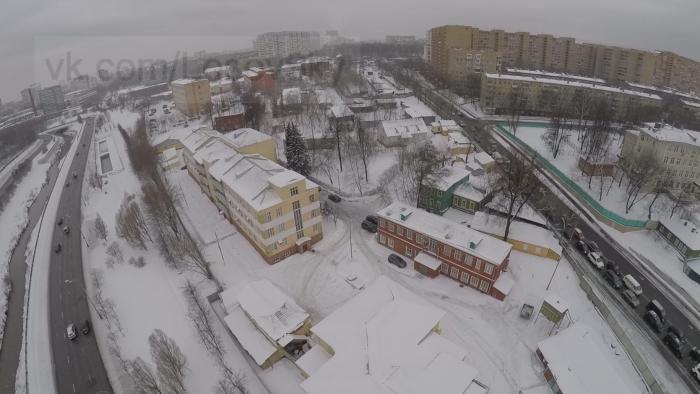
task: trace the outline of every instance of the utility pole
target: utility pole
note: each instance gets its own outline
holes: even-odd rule
[[[222,260],[222,263],[225,263],[224,257],[222,251],[219,241],[219,238],[217,233],[215,231],[215,235],[217,243],[218,249],[219,249]]]
[[[546,290],[549,290],[551,284],[556,273],[561,260],[561,256],[559,260],[558,260],[552,275],[547,285]]]

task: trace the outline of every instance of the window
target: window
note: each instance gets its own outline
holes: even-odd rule
[[[382,234],[379,235],[379,240],[380,244],[386,244],[386,236]]]
[[[320,232],[321,230],[321,224],[319,223],[317,223],[313,225],[313,230],[316,232]]]
[[[452,252],[452,248],[451,247],[447,245],[443,245],[443,255],[447,257],[449,257]]]
[[[398,235],[403,236],[404,232],[404,228],[400,226],[397,226],[397,233]]]
[[[490,284],[488,284],[490,283],[482,279],[480,286],[479,285],[479,290],[486,293],[487,292],[488,292]]]
[[[428,238],[428,248],[433,251],[435,251],[437,246],[437,242],[433,239],[432,238]]]
[[[278,225],[278,232],[280,233],[284,231],[285,229],[285,223],[282,223]]]
[[[442,263],[440,269],[440,271],[444,274],[448,274],[449,269],[449,265],[445,263]]]
[[[414,239],[413,238],[413,231],[409,229],[406,229],[406,237],[410,240]]]
[[[388,239],[388,246],[391,248],[395,247],[394,246],[394,239],[390,237]]]
[[[456,261],[460,261],[461,259],[461,252],[460,252],[456,249],[454,249],[453,255],[453,259]]]
[[[460,281],[466,284],[470,283],[469,282],[469,275],[465,272],[463,270],[462,274],[461,272]]]
[[[481,269],[482,261],[478,259],[475,258],[475,270],[480,271]]]
[[[464,258],[464,262],[466,265],[471,267],[473,263],[472,256],[468,254],[465,253]]]
[[[491,275],[493,272],[493,268],[495,267],[491,264],[485,263],[484,270],[485,273],[489,275]]]
[[[405,250],[405,255],[409,257],[412,257],[413,255],[412,249],[410,247],[406,247]]]
[[[393,233],[395,231],[395,227],[394,223],[390,222],[389,221],[388,227],[388,231]]]
[[[459,269],[455,267],[451,267],[450,272],[450,277],[451,277],[456,280],[457,278],[458,280],[459,273]]]
[[[309,200],[310,202],[314,202],[315,200],[315,194],[313,193],[309,195]]]
[[[382,219],[379,220],[380,227],[385,228],[386,226],[386,220]]]
[[[299,187],[295,186],[291,188],[290,187],[290,192],[291,196],[294,196],[298,194],[298,188]]]
[[[271,221],[271,211],[270,213],[269,211],[265,213],[265,222],[267,222]]]
[[[479,278],[474,275],[473,274],[470,280],[470,286],[474,288],[478,288],[477,287],[479,283]]]
[[[264,238],[269,238],[274,235],[274,228],[270,228],[270,229],[265,230],[263,234],[264,234]]]

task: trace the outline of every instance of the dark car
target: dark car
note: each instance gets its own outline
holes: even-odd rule
[[[89,320],[85,320],[81,328],[81,331],[83,335],[86,335],[90,333],[91,329],[91,325]]]
[[[663,324],[657,313],[652,310],[650,310],[645,313],[644,318],[644,319],[651,328],[658,333],[660,333],[663,327]]]
[[[66,182],[65,186],[68,187],[70,186],[70,182],[68,182],[70,181]]]
[[[588,246],[588,249],[593,252],[600,253],[601,250],[600,249],[596,242],[592,241],[585,241],[587,246]]]
[[[690,357],[696,362],[700,362],[700,348],[693,346],[690,351],[689,354]]]
[[[588,254],[590,251],[586,243],[582,241],[577,241],[575,245],[577,250],[578,250],[584,255],[588,255]]]
[[[69,234],[70,233],[70,229],[69,226],[65,226],[63,229],[63,231],[65,234]]]
[[[62,217],[60,217],[57,222],[57,226],[61,226],[63,224],[64,218]]]
[[[57,243],[55,247],[55,253],[57,253],[61,252],[62,248],[62,245],[59,243]]]
[[[341,201],[342,200],[339,196],[334,194],[330,194],[328,197],[328,199],[336,203]]]
[[[610,270],[612,271],[619,276],[621,276],[621,273],[619,265],[611,260],[607,260],[606,264],[605,266],[606,270]]]
[[[677,358],[681,359],[683,358],[682,347],[682,337],[678,335],[669,329],[669,330],[665,336],[664,335],[663,341],[669,349]]]
[[[658,300],[654,299],[653,299],[647,304],[646,308],[648,311],[651,310],[655,312],[662,322],[664,322],[666,316],[665,311],[663,307]]]
[[[620,289],[623,285],[622,281],[619,276],[616,272],[610,269],[609,269],[604,272],[603,276],[606,281],[615,289]]]
[[[631,290],[627,289],[626,289],[622,291],[622,295],[625,300],[628,304],[634,308],[637,308],[640,304],[638,297]]]
[[[373,215],[369,215],[367,216],[366,216],[365,220],[370,222],[374,224],[376,226],[378,226],[379,222],[379,218],[377,216]]]
[[[72,173],[73,178],[77,178],[77,173],[75,172]]]
[[[365,219],[361,224],[361,228],[372,233],[376,233],[377,231],[377,225]]]
[[[408,265],[407,264],[405,260],[399,256],[395,254],[390,254],[388,258],[388,262],[398,267],[399,268],[404,268]]]

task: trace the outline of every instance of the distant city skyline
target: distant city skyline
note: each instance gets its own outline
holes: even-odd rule
[[[33,82],[42,82],[35,72],[39,57],[34,43],[51,40],[57,44],[50,52],[81,51],[70,38],[82,37],[91,43],[89,52],[92,56],[116,58],[172,57],[178,49],[192,53],[197,50],[218,51],[252,48],[252,38],[258,34],[270,31],[291,30],[325,31],[338,30],[341,35],[367,40],[383,40],[386,35],[414,35],[421,39],[430,27],[447,24],[464,24],[482,28],[524,31],[574,37],[579,42],[589,42],[651,50],[668,50],[700,61],[700,34],[693,18],[700,13],[700,2],[689,0],[621,0],[614,2],[595,0],[587,2],[543,0],[536,4],[505,0],[474,4],[451,0],[425,1],[409,0],[396,4],[377,4],[371,1],[339,2],[314,0],[294,3],[272,1],[264,7],[249,3],[234,4],[221,0],[193,3],[178,3],[159,1],[145,3],[132,0],[96,5],[85,0],[57,3],[42,0],[37,2],[5,4],[0,21],[0,35],[9,38],[0,43],[0,98],[4,101],[19,100],[21,90]],[[141,36],[164,38],[161,47],[150,45],[116,48],[107,44],[95,47],[101,37],[125,37],[136,39]],[[187,44],[171,38],[188,37]],[[222,38],[221,42],[210,42],[211,37]],[[62,43],[61,37],[69,38]]]

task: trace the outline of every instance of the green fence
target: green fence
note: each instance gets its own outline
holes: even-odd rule
[[[609,220],[622,226],[633,228],[644,228],[646,225],[646,221],[639,220],[627,219],[603,207],[597,200],[592,197],[579,185],[562,172],[528,145],[513,134],[502,124],[496,124],[496,127],[509,139],[514,142],[524,150],[532,157],[534,157],[538,164],[544,167],[551,173],[557,177],[559,181],[575,193],[578,198],[584,201],[590,207]],[[541,127],[547,124],[535,123],[524,126],[536,126]]]

